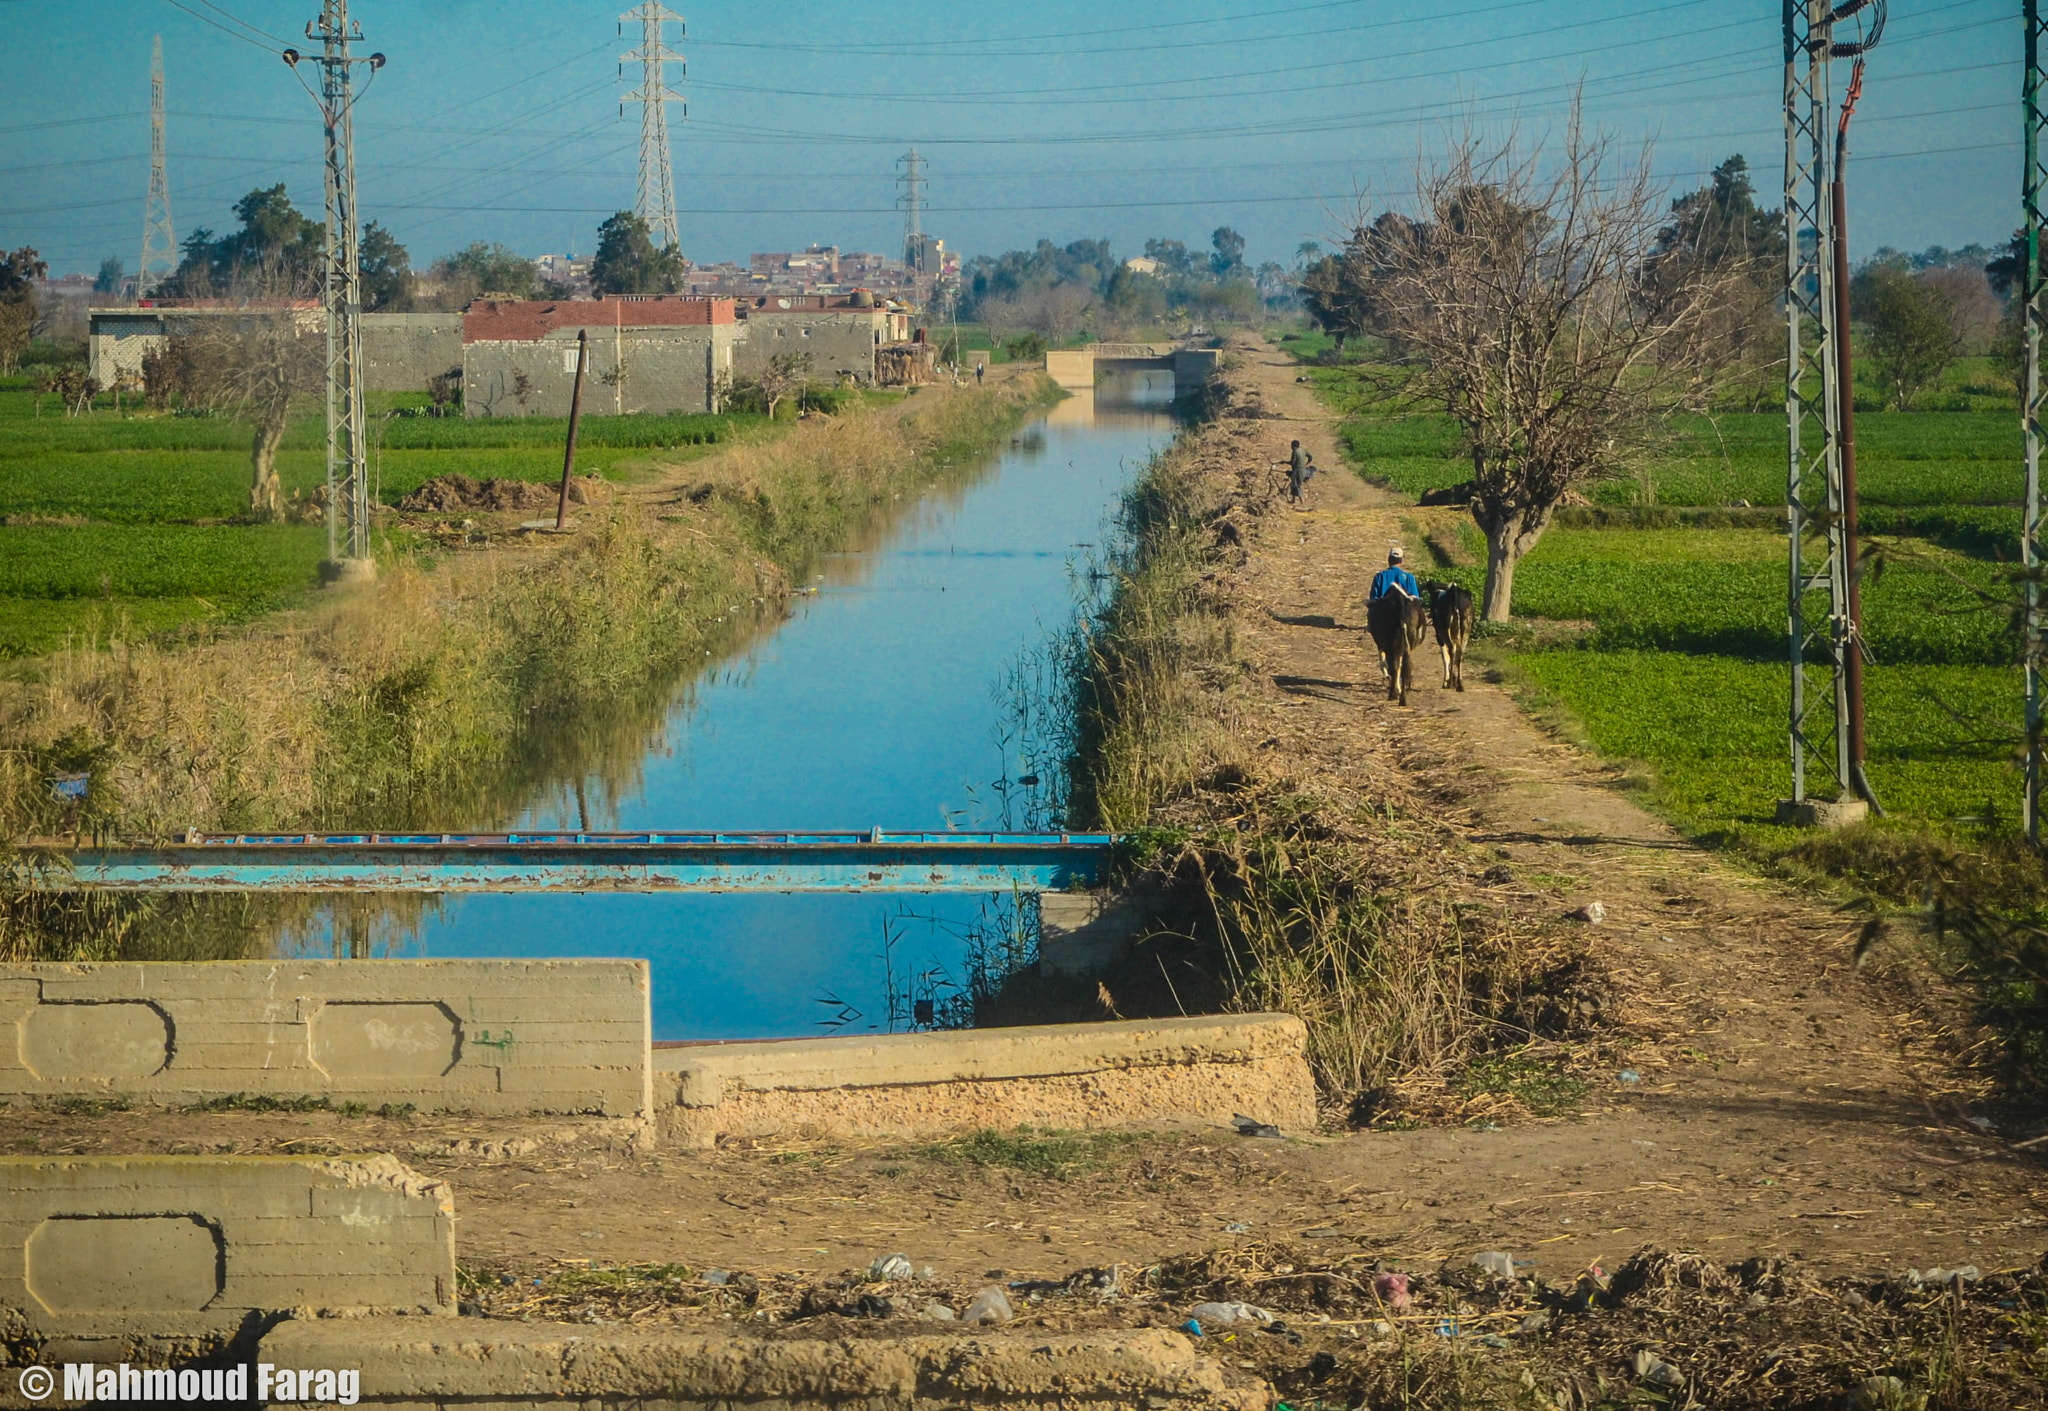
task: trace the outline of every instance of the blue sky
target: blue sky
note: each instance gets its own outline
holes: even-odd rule
[[[1779,5],[1759,0],[1478,0],[1458,8],[1422,0],[1186,0],[1112,4],[1046,0],[1023,8],[915,0],[759,0],[682,10],[687,73],[671,73],[689,108],[670,119],[684,251],[701,262],[821,242],[894,252],[901,243],[894,160],[914,144],[929,162],[927,230],[968,254],[1104,235],[1125,255],[1157,235],[1203,245],[1225,223],[1248,236],[1250,259],[1290,261],[1302,239],[1329,240],[1361,190],[1396,204],[1414,155],[1465,114],[1543,129],[1582,79],[1590,118],[1630,142],[1656,138],[1657,168],[1683,189],[1732,151],[1746,154],[1765,194],[1781,186]],[[301,208],[319,214],[319,133],[310,99],[275,55],[319,8],[313,0],[0,0],[0,49],[10,57],[0,96],[0,247],[37,246],[60,274],[138,258],[147,176],[150,37],[165,42],[172,205],[177,232],[232,225],[231,204],[251,188],[284,180]],[[420,264],[474,239],[501,240],[527,253],[592,249],[598,222],[635,199],[639,114],[618,101],[638,75],[618,76],[617,0],[357,0],[367,44],[392,58],[357,107],[362,211],[395,231]],[[2020,24],[2015,0],[1896,0],[1856,124],[1850,222],[1855,250],[1995,241],[2018,224]]]

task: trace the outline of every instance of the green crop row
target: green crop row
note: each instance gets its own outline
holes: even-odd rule
[[[1647,764],[1658,804],[1684,827],[1706,833],[1771,823],[1777,799],[1789,796],[1789,671],[1785,664],[1655,651],[1545,651],[1522,657],[1523,668],[1538,688],[1570,711],[1602,755]],[[2016,667],[1910,665],[1871,671],[1867,686],[1868,772],[1880,799],[1894,816],[1934,820],[1992,816],[2011,823],[2020,782],[2017,760],[2022,728],[2020,674]],[[1832,781],[1814,781],[1819,793],[1832,793]]]
[[[1999,414],[1939,414],[1876,412],[1857,418],[1857,453],[1860,497],[1871,506],[2011,505],[2023,492],[2020,432],[2016,417]],[[1633,469],[1589,488],[1597,504],[1690,506],[1783,504],[1786,478],[1785,422],[1781,411],[1678,418]],[[1350,369],[1324,369],[1317,372],[1328,400],[1347,415],[1340,432],[1349,459],[1368,478],[1416,496],[1460,485],[1471,477],[1453,425],[1441,417],[1372,415]]]
[[[1780,535],[1742,530],[1551,530],[1517,569],[1513,607],[1518,616],[1594,624],[1582,645],[1597,650],[1661,650],[1777,661],[1786,654],[1786,547]],[[1865,634],[1880,669],[1899,664],[1995,666],[2017,660],[2008,613],[1983,607],[1971,589],[1996,590],[2000,569],[1992,564],[1909,543],[1913,558],[1896,558],[1864,588]],[[1483,580],[1483,566],[1435,571],[1476,590]]]

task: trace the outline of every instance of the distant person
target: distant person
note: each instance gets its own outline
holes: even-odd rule
[[[984,386],[987,362],[984,360],[976,362],[975,369],[977,385],[979,387]]]
[[[1420,599],[1420,589],[1416,577],[1403,566],[1404,552],[1400,546],[1392,546],[1388,556],[1388,566],[1375,575],[1370,585],[1368,603],[1375,602],[1388,595],[1397,592],[1411,599]]]
[[[1297,439],[1292,441],[1289,460],[1289,484],[1290,502],[1300,504],[1307,476],[1306,471],[1313,457],[1303,449],[1301,442]]]

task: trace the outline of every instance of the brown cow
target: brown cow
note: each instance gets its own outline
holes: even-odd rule
[[[1474,620],[1474,600],[1470,591],[1459,585],[1427,582],[1421,585],[1429,597],[1429,616],[1443,661],[1445,687],[1463,692],[1462,667]]]
[[[1428,614],[1422,601],[1399,591],[1391,591],[1367,605],[1367,626],[1388,677],[1388,699],[1405,705],[1408,688],[1412,681],[1412,654],[1421,644],[1428,629]]]

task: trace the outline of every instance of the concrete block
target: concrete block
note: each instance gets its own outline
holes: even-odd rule
[[[245,962],[0,965],[0,1099],[113,1093],[170,1103],[189,1103],[242,1093],[497,1114],[599,1112],[613,1116],[645,1115],[651,1108],[648,967],[638,960],[249,961]]]
[[[230,1334],[253,1314],[297,1308],[452,1315],[455,1299],[453,1200],[447,1185],[420,1177],[389,1155],[354,1157],[256,1157],[0,1158],[0,1326],[43,1339]]]
[[[266,1332],[256,1358],[281,1367],[360,1367],[362,1405],[392,1408],[562,1407],[597,1404],[660,1408],[746,1407],[751,1411],[926,1410],[964,1405],[1027,1408],[1145,1407],[1166,1411],[1262,1411],[1271,1400],[1263,1389],[1230,1390],[1218,1365],[1199,1356],[1185,1335],[1160,1328],[1086,1334],[999,1334],[822,1340],[618,1328],[371,1319],[342,1322],[287,1321]]]
[[[1228,1122],[1235,1111],[1253,1114],[1297,1133],[1314,1128],[1315,1095],[1302,1021],[1280,1013],[667,1048],[655,1052],[656,1067],[674,1083],[675,1105],[660,1117],[666,1133],[690,1145],[711,1145],[721,1136],[763,1136],[778,1132],[849,1136],[925,1136],[1022,1123],[1070,1128]]]
[[[1049,975],[1088,976],[1101,972],[1125,954],[1156,903],[1153,895],[1045,892],[1039,896],[1040,923],[1039,970]]]
[[[1055,383],[1064,388],[1093,388],[1095,381],[1095,354],[1091,351],[1073,351],[1049,350],[1045,355],[1045,372]]]

